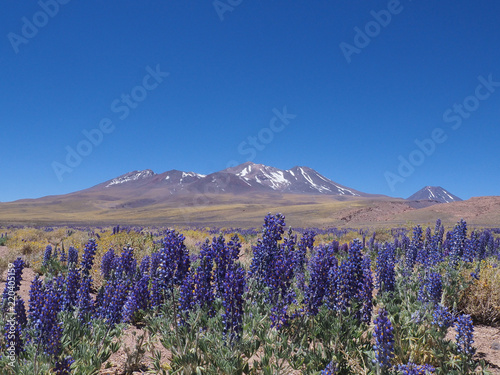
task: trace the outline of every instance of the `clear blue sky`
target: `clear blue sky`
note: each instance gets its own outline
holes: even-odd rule
[[[426,185],[440,185],[462,198],[485,195],[500,195],[500,84],[483,84],[477,77],[500,83],[500,2],[492,0],[478,1],[358,1],[220,0],[218,13],[212,1],[159,0],[141,1],[64,1],[56,7],[54,0],[30,1],[4,0],[0,6],[0,71],[1,93],[0,202],[66,193],[86,188],[133,170],[151,169],[158,173],[174,169],[208,174],[225,168],[232,160],[240,164],[248,160],[285,169],[298,165],[310,166],[332,180],[361,191],[406,197]],[[423,154],[414,141],[428,139],[440,127],[440,142]],[[98,129],[102,121],[105,131],[90,151],[83,132]],[[401,157],[413,160],[415,170],[398,172]],[[270,122],[286,106],[289,117],[288,123]],[[85,155],[66,163],[68,148],[78,149]],[[170,73],[152,76],[147,69]],[[392,190],[386,173],[391,172]],[[360,36],[358,30],[373,36]]]

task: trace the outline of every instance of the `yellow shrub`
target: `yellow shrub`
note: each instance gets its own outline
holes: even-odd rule
[[[496,325],[500,324],[500,269],[496,263],[496,260],[482,261],[479,275],[479,280],[475,280],[460,296],[459,308],[468,314],[470,314],[475,321],[491,325]]]

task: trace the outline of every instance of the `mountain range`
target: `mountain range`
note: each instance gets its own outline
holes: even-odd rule
[[[500,223],[500,197],[482,197],[464,201],[440,187],[425,187],[407,199],[397,198],[363,192],[332,181],[309,167],[299,166],[284,170],[269,166],[249,162],[206,175],[193,172],[173,170],[158,174],[151,170],[133,171],[86,189],[68,194],[0,203],[0,224],[20,223],[41,224],[122,224],[190,226],[258,226],[267,212],[282,212],[292,217],[291,226],[327,226],[398,225],[408,222],[430,222],[440,218],[444,221],[455,222],[461,218],[472,217],[480,224]],[[479,206],[477,200],[471,203],[475,199],[483,200]]]
[[[273,167],[250,162],[207,175],[190,172],[171,170],[163,173],[157,174],[150,170],[136,171],[130,172],[91,188],[93,191],[99,190],[110,193],[118,188],[123,189],[132,189],[142,194],[155,189],[161,189],[167,195],[192,193],[196,194],[221,193],[239,194],[260,193],[322,194],[338,196],[355,197],[366,197],[375,195],[361,192],[334,182],[330,180],[311,168],[298,166],[288,170],[283,170]]]
[[[158,174],[151,170],[133,171],[93,187],[92,191],[100,190],[107,193],[119,188],[122,194],[126,189],[132,189],[135,194],[139,193],[143,195],[148,191],[159,189],[166,195],[187,194],[227,193],[234,194],[267,193],[314,194],[322,194],[339,197],[382,197],[383,195],[365,193],[345,186],[330,180],[313,169],[303,166],[296,166],[287,170],[283,170],[269,166],[247,162],[240,165],[207,175],[173,170]],[[440,187],[426,186],[408,198],[409,201],[428,201],[434,203],[447,203],[463,200]]]

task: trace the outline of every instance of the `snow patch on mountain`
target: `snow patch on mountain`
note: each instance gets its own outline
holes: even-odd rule
[[[142,171],[136,171],[128,173],[112,180],[105,186],[108,187],[115,185],[119,185],[127,182],[140,180],[143,179],[155,176],[154,172],[150,170],[146,170]]]

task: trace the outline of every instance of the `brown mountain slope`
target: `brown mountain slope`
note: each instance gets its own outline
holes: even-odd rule
[[[125,224],[174,226],[185,227],[202,225],[207,226],[260,227],[264,216],[269,212],[281,212],[286,215],[288,225],[299,227],[313,226],[318,227],[334,226],[341,227],[386,227],[403,225],[409,222],[425,224],[431,224],[438,218],[448,225],[452,225],[463,218],[471,225],[500,227],[500,197],[479,197],[465,201],[434,205],[425,207],[429,202],[412,202],[401,199],[385,197],[375,198],[353,197],[337,197],[318,195],[290,194],[251,194],[247,195],[219,194],[179,194],[167,199],[158,200],[139,196],[135,198],[115,199],[97,194],[81,194],[76,200],[72,195],[45,198],[37,200],[26,200],[0,204],[0,224],[51,225],[75,224],[80,225],[106,225]]]
[[[457,222],[462,218],[469,223],[480,226],[500,226],[500,196],[486,196],[484,197],[474,197],[466,201],[461,201],[435,205],[417,210],[409,211],[394,216],[394,220],[398,222],[411,221],[417,223],[426,222],[434,218],[440,218],[444,221],[449,223]]]

